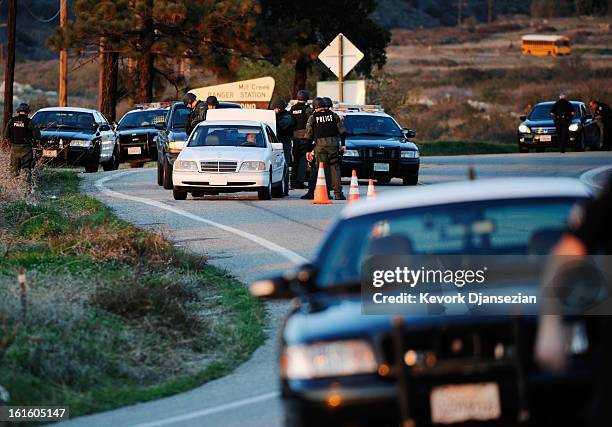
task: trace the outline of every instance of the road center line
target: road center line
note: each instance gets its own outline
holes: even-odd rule
[[[171,212],[189,219],[203,223],[249,240],[270,251],[278,254],[294,264],[299,264],[308,263],[307,259],[292,251],[266,239],[239,229],[206,219],[186,211],[166,204],[162,202],[136,196],[132,196],[112,190],[104,185],[109,181],[116,178],[135,173],[131,171],[125,171],[98,179],[95,183],[96,188],[102,193],[110,197],[141,203]]]
[[[226,411],[240,407],[257,403],[275,398],[279,396],[279,392],[271,392],[258,396],[210,408],[192,412],[151,422],[133,425],[132,427],[158,427],[165,426],[183,421],[191,420],[200,417],[207,416]]]

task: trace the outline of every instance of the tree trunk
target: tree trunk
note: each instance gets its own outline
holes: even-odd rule
[[[153,53],[154,33],[152,13],[153,7],[153,0],[145,0],[143,13],[141,17],[142,21],[142,25],[140,31],[140,46],[141,54],[138,65],[138,73],[139,77],[138,84],[138,92],[137,101],[145,103],[152,102],[153,98],[154,59]]]
[[[17,4],[16,0],[8,0],[7,42],[7,54],[5,72],[4,104],[3,115],[3,130],[13,114],[13,90],[15,61],[15,46],[16,24],[16,10]],[[3,135],[3,139],[7,136]]]
[[[308,69],[308,61],[305,57],[301,57],[296,61],[295,68],[294,80],[293,85],[293,97],[295,100],[298,91],[306,89],[306,85]]]
[[[102,57],[101,72],[100,77],[102,80],[100,96],[99,109],[106,117],[111,122],[116,121],[116,112],[118,81],[118,52],[106,52]]]

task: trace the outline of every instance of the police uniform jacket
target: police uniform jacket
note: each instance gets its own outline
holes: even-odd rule
[[[295,125],[293,133],[293,138],[299,138],[303,139],[305,134],[306,128],[307,123],[309,118],[312,114],[312,110],[307,104],[302,102],[298,102],[298,103],[292,106],[290,112],[295,122]]]
[[[18,146],[32,146],[41,136],[39,129],[35,126],[33,121],[26,115],[21,115],[21,114],[14,117],[8,122],[5,133],[11,145]]]
[[[330,110],[321,110],[319,111],[315,111],[308,120],[304,138],[310,141],[315,139],[315,144],[328,145],[338,144],[338,138],[340,138],[343,147],[345,144],[345,138],[346,130],[340,117],[334,112]]]
[[[186,125],[186,133],[188,137],[191,133],[191,132],[198,124],[206,119],[207,109],[207,104],[202,101],[198,101],[194,109],[190,113],[187,120]]]

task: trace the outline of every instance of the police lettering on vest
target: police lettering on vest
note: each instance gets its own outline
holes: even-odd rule
[[[291,112],[295,120],[295,126],[294,130],[302,130],[306,128],[307,121],[308,119],[306,111],[307,111],[308,107],[305,103],[299,103],[291,107]]]
[[[314,133],[316,138],[322,138],[339,136],[337,121],[337,116],[329,110],[324,110],[313,113],[314,121]]]
[[[28,117],[22,117],[18,116],[11,119],[10,139],[12,144],[18,145],[31,144],[31,139],[32,135],[28,127],[30,120]]]

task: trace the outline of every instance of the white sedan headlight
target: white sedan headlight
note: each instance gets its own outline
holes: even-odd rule
[[[575,123],[574,123],[570,125],[568,129],[572,132],[575,132],[579,130],[579,124]]]
[[[246,161],[241,164],[240,171],[264,171],[267,169],[265,163],[260,161]]]
[[[343,156],[346,157],[359,157],[359,151],[357,150],[352,149],[348,149],[344,152]]]
[[[401,151],[401,158],[418,158],[420,154],[419,153],[417,150],[412,150],[410,151]]]
[[[344,376],[377,372],[377,365],[373,349],[367,341],[359,339],[351,340],[319,343],[304,345],[290,345],[285,348],[281,358],[281,375],[288,379],[308,379],[337,376]]]
[[[168,149],[171,150],[179,150],[179,151],[183,149],[186,141],[176,140],[178,141],[170,141],[168,144]]]
[[[70,146],[75,147],[90,147],[91,143],[91,141],[89,140],[74,140],[70,141]]]
[[[531,131],[529,127],[524,124],[520,124],[518,129],[520,133],[527,133],[527,134],[531,133]]]
[[[197,162],[193,161],[181,160],[177,160],[174,164],[174,169],[178,170],[193,171],[198,171],[198,167]]]

